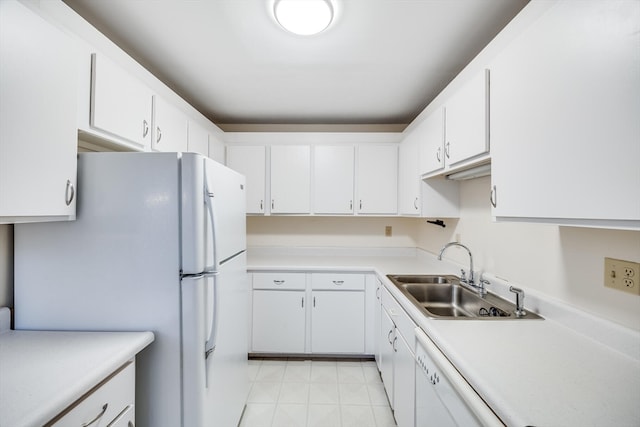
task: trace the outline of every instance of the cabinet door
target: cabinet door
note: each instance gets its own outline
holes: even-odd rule
[[[553,5],[501,53],[492,64],[492,180],[496,190],[494,215],[508,219],[529,218],[553,222],[640,229],[640,142],[640,85],[637,80],[640,75],[640,40],[637,34],[637,18],[640,14],[640,3],[620,1],[585,1],[578,2],[559,2]]]
[[[77,139],[77,54],[75,45],[66,35],[20,3],[12,1],[0,1],[0,222],[15,222],[60,219],[73,219],[75,215],[75,199]]]
[[[489,70],[485,70],[464,85],[446,104],[446,137],[445,150],[446,162],[448,166],[454,166],[458,163],[489,152]]]
[[[266,147],[262,146],[229,146],[227,149],[227,166],[241,173],[246,176],[247,196],[247,213],[252,214],[264,214],[265,210],[266,169]]]
[[[314,212],[321,214],[353,214],[354,182],[354,146],[315,146],[314,151],[314,182],[313,186]]]
[[[253,299],[252,352],[298,353],[304,353],[305,347],[305,291],[289,291],[253,290]]]
[[[153,98],[154,102],[154,121],[152,143],[151,148],[156,151],[171,152],[181,152],[187,150],[188,120],[185,114],[155,94]]]
[[[381,363],[381,353],[383,346],[386,343],[382,340],[381,327],[382,309],[381,300],[382,284],[379,278],[375,277],[376,284],[375,293],[374,318],[374,327],[375,335],[374,340],[375,354],[375,358],[378,369],[380,372],[382,370]]]
[[[296,214],[310,214],[310,146],[304,146],[290,145],[292,146],[271,146],[271,213]]]
[[[90,123],[92,127],[126,140],[136,145],[140,149],[144,150],[150,148],[151,134],[152,92],[149,88],[102,55],[94,53],[92,57],[92,73],[91,112]]]
[[[316,353],[364,353],[364,341],[365,297],[363,291],[313,291],[312,296],[311,337],[311,352]]]
[[[445,123],[444,114],[444,108],[440,108],[430,114],[418,128],[419,135],[421,143],[420,148],[420,162],[419,166],[421,175],[432,173],[444,169],[445,163],[445,158],[444,147],[445,149],[444,130]]]
[[[398,197],[399,213],[402,215],[407,215],[416,216],[421,214],[421,208],[420,179],[418,170],[419,166],[419,140],[417,134],[412,133],[402,142],[399,148],[399,180]]]
[[[358,150],[357,189],[358,194],[357,201],[357,213],[362,214],[397,214],[397,209],[398,145],[359,145]]]
[[[402,335],[396,331],[396,336],[394,339],[394,412],[398,427],[410,426],[414,426],[415,390],[415,363],[413,353]]]
[[[187,150],[190,152],[198,153],[208,157],[208,146],[209,136],[207,130],[203,127],[193,121],[189,121],[188,126],[188,144]]]
[[[394,408],[394,381],[393,358],[394,353],[393,346],[393,341],[395,337],[395,327],[393,322],[383,306],[381,312],[380,345],[380,360],[379,367],[382,379],[391,407]]]

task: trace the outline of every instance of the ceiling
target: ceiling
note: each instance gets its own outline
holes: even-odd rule
[[[526,4],[529,0],[333,0],[337,11],[336,20],[329,29],[315,36],[295,36],[280,28],[271,15],[272,0],[63,0],[72,8],[212,121],[224,128],[224,124],[379,124],[407,125]]]

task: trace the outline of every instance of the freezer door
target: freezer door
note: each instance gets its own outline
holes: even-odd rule
[[[247,360],[248,348],[248,283],[245,254],[241,253],[224,264],[219,273],[210,275],[198,275],[182,279],[183,393],[183,426],[205,427],[210,426],[234,426],[238,424],[248,393],[248,364]]]
[[[182,269],[184,274],[196,274],[201,272],[218,271],[221,264],[246,249],[246,209],[245,178],[236,172],[212,160],[193,153],[182,153]]]

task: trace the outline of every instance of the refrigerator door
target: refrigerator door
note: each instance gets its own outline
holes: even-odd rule
[[[182,328],[183,344],[182,351],[183,391],[183,426],[205,427],[210,426],[234,426],[238,424],[247,398],[249,385],[247,366],[248,343],[247,339],[248,327],[248,283],[245,254],[241,253],[224,264],[219,273],[209,275],[205,274],[182,278]],[[213,351],[206,351],[211,340]]]
[[[217,271],[225,261],[246,249],[246,210],[245,177],[214,161],[194,153],[182,153],[182,274],[194,274]]]

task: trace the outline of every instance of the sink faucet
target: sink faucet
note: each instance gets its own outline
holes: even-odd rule
[[[470,260],[469,275],[468,279],[465,279],[464,274],[464,269],[462,272],[462,276],[461,282],[466,284],[472,288],[481,296],[486,295],[486,290],[484,285],[486,281],[480,280],[478,285],[475,284],[474,270],[472,253],[468,247],[458,242],[451,242],[443,246],[438,256],[438,260],[442,260],[442,256],[446,249],[452,246],[459,246],[463,248],[468,252]]]

